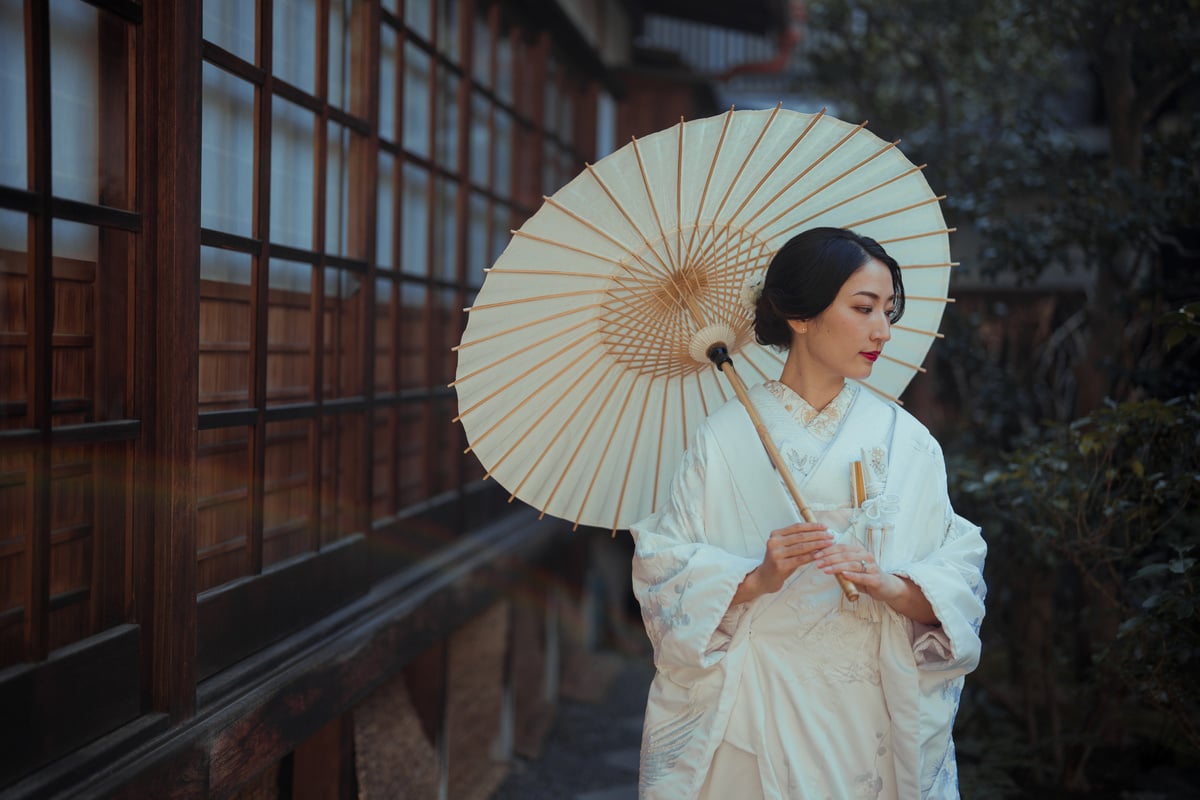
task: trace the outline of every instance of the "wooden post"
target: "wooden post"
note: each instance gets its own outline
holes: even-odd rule
[[[149,3],[144,6],[145,47],[142,58],[141,85],[146,116],[143,185],[145,247],[142,268],[147,271],[136,313],[152,315],[154,339],[145,346],[154,350],[146,380],[152,388],[144,394],[149,446],[142,450],[140,472],[152,487],[149,602],[142,605],[147,642],[151,706],[177,720],[192,715],[195,705],[197,542],[196,500],[194,490],[198,409],[198,290],[200,214],[201,0],[178,0],[172,3]]]

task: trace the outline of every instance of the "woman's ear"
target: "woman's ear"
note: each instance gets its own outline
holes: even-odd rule
[[[788,319],[787,322],[794,334],[806,334],[808,329],[808,320]]]

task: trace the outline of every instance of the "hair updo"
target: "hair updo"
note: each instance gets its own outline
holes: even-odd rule
[[[763,290],[757,302],[754,325],[756,338],[760,344],[785,350],[790,347],[792,332],[787,320],[811,320],[828,308],[850,276],[872,259],[880,260],[891,272],[895,300],[889,319],[893,324],[900,319],[904,308],[903,284],[899,265],[875,240],[842,228],[818,227],[801,232],[782,246],[772,259],[765,276]]]

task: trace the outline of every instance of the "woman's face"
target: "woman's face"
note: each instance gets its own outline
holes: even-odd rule
[[[869,376],[883,346],[891,337],[889,315],[893,309],[894,297],[891,273],[885,265],[876,259],[871,259],[851,275],[828,308],[811,320],[789,320],[792,331],[792,350],[799,350],[805,371],[818,371],[823,376],[864,380]]]

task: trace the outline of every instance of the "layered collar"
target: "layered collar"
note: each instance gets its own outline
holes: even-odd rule
[[[816,409],[802,397],[789,387],[777,380],[771,380],[764,383],[764,387],[803,428],[821,441],[827,442],[833,439],[859,391],[858,384],[846,381],[838,394],[823,409]]]

